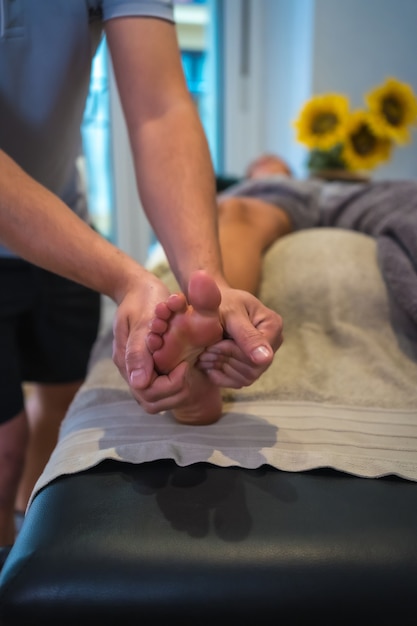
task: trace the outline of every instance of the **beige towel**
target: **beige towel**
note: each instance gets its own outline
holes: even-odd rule
[[[267,372],[251,387],[240,390],[224,390],[224,415],[217,424],[196,427],[177,424],[169,412],[148,416],[133,399],[125,383],[111,360],[111,331],[101,338],[95,348],[88,378],[76,397],[63,424],[58,445],[36,487],[34,493],[59,475],[81,471],[107,458],[136,463],[172,457],[180,466],[202,461],[224,466],[233,465],[254,468],[266,463],[285,471],[301,471],[325,466],[367,478],[394,474],[413,481],[417,481],[417,367],[416,346],[392,329],[387,292],[377,264],[375,241],[363,234],[344,230],[323,228],[294,233],[276,242],[266,254],[260,296],[267,305],[278,310],[284,319],[284,342]],[[158,270],[173,289],[178,287],[166,267]]]

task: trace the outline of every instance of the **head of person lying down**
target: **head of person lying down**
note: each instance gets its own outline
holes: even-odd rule
[[[291,168],[283,158],[275,154],[266,153],[261,155],[249,163],[245,173],[245,178],[250,179],[257,179],[266,177],[277,174],[291,177],[293,176]]]
[[[217,193],[221,193],[227,189],[243,181],[250,180],[257,180],[277,175],[281,175],[292,178],[293,174],[289,164],[279,155],[272,153],[264,153],[254,159],[248,164],[243,177],[222,175],[218,174],[216,177],[216,185]]]

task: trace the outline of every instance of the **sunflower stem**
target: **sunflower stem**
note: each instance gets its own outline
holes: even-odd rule
[[[310,151],[307,161],[307,167],[312,172],[316,172],[321,170],[338,169],[346,169],[346,165],[341,156],[343,148],[343,144],[338,144],[327,151],[315,149]]]

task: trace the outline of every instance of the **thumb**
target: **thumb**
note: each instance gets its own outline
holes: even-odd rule
[[[151,384],[155,377],[154,362],[152,355],[148,349],[142,332],[138,330],[130,335],[126,344],[124,356],[124,365],[126,373],[126,378],[128,383],[133,389],[142,390],[146,388]]]
[[[254,364],[260,365],[264,365],[269,364],[272,362],[274,355],[273,351],[271,347],[268,343],[262,343],[261,345],[257,345],[252,348],[250,346],[250,357]]]
[[[148,320],[145,316],[146,311],[139,310],[134,301],[134,307],[128,299],[122,302],[117,309],[113,323],[113,360],[122,376],[133,389],[141,390],[147,388],[152,382],[155,377],[154,362],[146,343],[146,338],[149,332]]]
[[[263,332],[254,327],[252,323],[248,320],[245,322],[238,325],[231,333],[232,338],[248,359],[255,365],[269,365],[272,361],[274,356],[274,352],[267,338]]]
[[[128,384],[134,389],[141,390],[147,388],[151,383],[155,377],[154,364],[152,356],[144,344],[142,343],[142,350],[126,350],[126,369],[128,377]]]

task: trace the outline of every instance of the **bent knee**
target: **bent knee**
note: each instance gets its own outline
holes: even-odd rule
[[[224,223],[229,222],[239,222],[250,223],[254,221],[255,217],[253,213],[253,208],[247,200],[247,199],[239,197],[230,197],[221,200],[218,205],[219,215],[219,220]]]
[[[236,197],[223,198],[219,203],[219,222],[221,226],[230,226],[232,224],[244,224],[252,229],[253,233],[258,235],[264,246],[268,246],[276,239],[292,231],[292,226],[289,217],[283,209],[268,202],[256,198]]]

